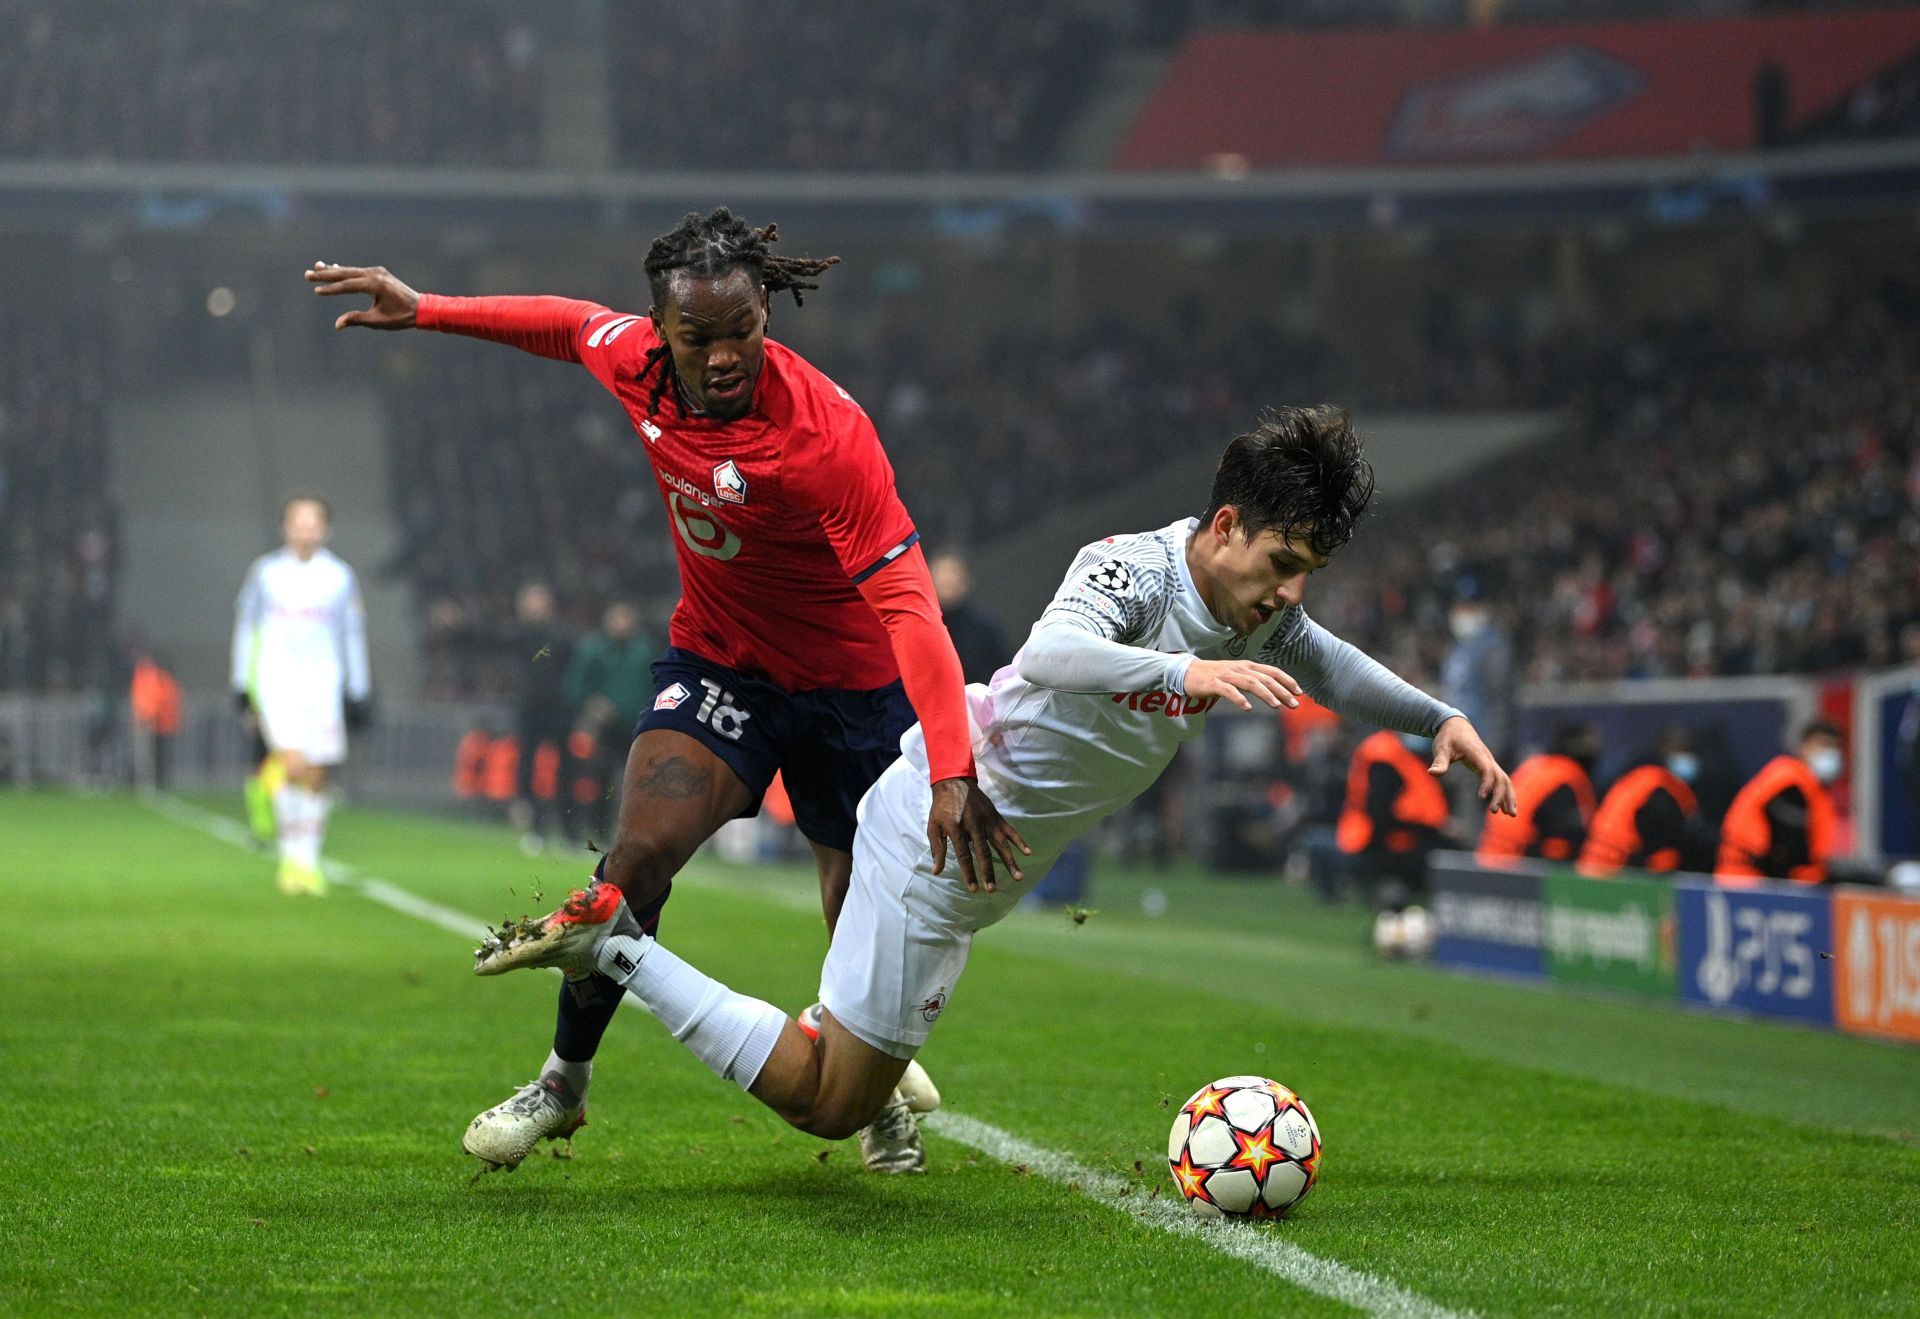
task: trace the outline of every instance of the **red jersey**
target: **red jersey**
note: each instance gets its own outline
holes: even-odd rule
[[[762,676],[786,690],[879,688],[901,677],[885,626],[856,586],[914,546],[919,538],[894,486],[893,471],[870,420],[849,394],[790,349],[769,339],[750,411],[731,421],[713,420],[666,403],[656,417],[647,406],[664,364],[642,379],[648,352],[660,344],[649,317],[558,297],[460,298],[421,294],[416,324],[505,342],[547,357],[579,362],[622,403],[644,445],[672,527],[683,593],[670,624],[670,642],[730,668]]]

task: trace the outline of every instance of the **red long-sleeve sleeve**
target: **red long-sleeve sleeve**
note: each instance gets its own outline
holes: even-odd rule
[[[583,360],[579,345],[579,332],[594,318],[611,314],[607,308],[594,302],[551,296],[459,297],[422,293],[416,311],[417,328],[460,334],[504,343],[547,358],[578,363]]]
[[[882,620],[901,673],[906,693],[920,721],[925,738],[931,781],[975,777],[961,664],[942,619],[926,560],[917,544],[859,583],[858,590]]]

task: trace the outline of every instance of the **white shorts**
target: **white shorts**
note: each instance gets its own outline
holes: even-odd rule
[[[272,751],[297,753],[314,765],[336,766],[345,759],[347,742],[341,700],[337,693],[307,691],[293,692],[263,686],[257,696],[257,710],[263,739]]]
[[[951,854],[944,875],[932,874],[926,827],[931,791],[924,772],[903,757],[882,774],[859,804],[851,883],[822,972],[819,1000],[854,1036],[896,1058],[910,1059],[926,1041],[935,1022],[947,1006],[969,954],[974,933],[998,921],[1017,902],[1027,885],[1003,884],[998,893],[967,893]]]

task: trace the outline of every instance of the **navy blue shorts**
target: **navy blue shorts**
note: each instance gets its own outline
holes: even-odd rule
[[[637,722],[635,736],[652,729],[670,729],[696,739],[724,761],[752,793],[753,803],[743,815],[754,815],[776,772],[782,773],[798,829],[812,842],[841,850],[852,850],[858,801],[898,754],[900,737],[917,720],[900,681],[872,690],[821,689],[794,694],[764,679],[722,666],[683,649],[670,647],[651,668],[657,690],[650,710]]]

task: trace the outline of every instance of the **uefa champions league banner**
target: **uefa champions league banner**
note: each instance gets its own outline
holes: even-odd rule
[[[1431,859],[1428,872],[1435,934],[1433,961],[1467,970],[1533,978],[1545,977],[1547,969],[1542,920],[1542,881],[1539,874],[1524,870],[1506,871],[1480,867],[1469,854],[1441,852]]]
[[[1678,986],[1681,1000],[1711,1010],[1787,1018],[1824,1026],[1834,1024],[1833,971],[1833,901],[1829,890],[1781,885],[1726,887],[1706,883],[1685,883],[1675,890],[1679,951]]]

